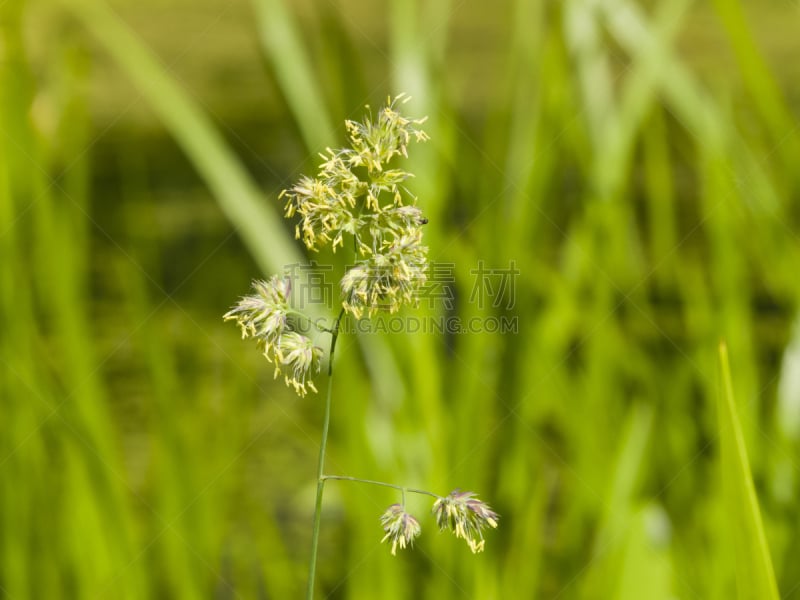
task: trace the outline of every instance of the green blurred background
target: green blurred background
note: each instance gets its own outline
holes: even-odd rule
[[[406,113],[426,116],[431,142],[411,148],[412,188],[430,221],[424,232],[434,261],[454,265],[453,306],[425,303],[414,315],[518,319],[519,333],[349,335],[339,341],[328,471],[447,492],[455,487],[474,490],[502,515],[481,556],[436,529],[426,501],[409,499],[424,528],[414,550],[392,557],[381,541],[379,514],[398,498],[391,490],[341,482],[327,484],[317,587],[318,598],[730,599],[771,597],[746,577],[770,570],[748,562],[748,548],[768,548],[782,598],[800,598],[800,320],[800,129],[800,7],[796,1],[501,0],[489,3],[442,0],[113,0],[4,0],[0,13],[0,598],[299,598],[305,585],[322,403],[319,394],[297,399],[222,315],[255,279],[306,259],[276,196],[304,173],[313,174],[321,149],[344,144],[343,121],[403,90],[413,96]],[[767,544],[741,496],[727,492],[721,472],[746,485],[747,470],[720,453],[718,342],[727,339],[739,416]],[[475,267],[518,268],[513,307],[470,303]]]

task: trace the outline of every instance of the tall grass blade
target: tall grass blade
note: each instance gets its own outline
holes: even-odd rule
[[[318,85],[311,61],[302,40],[302,34],[292,17],[283,0],[254,0],[253,4],[256,15],[260,40],[266,57],[274,70],[278,83],[309,150],[316,153],[325,148],[339,129],[334,127],[330,114]]]
[[[623,564],[628,544],[640,543],[629,530],[639,526],[635,499],[647,455],[653,421],[653,409],[646,405],[634,405],[629,410],[625,425],[621,433],[618,454],[609,475],[609,482],[605,497],[605,503],[593,549],[593,557],[585,585],[585,597],[591,597],[601,591],[604,596],[609,594],[624,573]]]
[[[738,597],[742,599],[775,600],[780,598],[778,591],[769,550],[764,531],[742,431],[734,398],[727,348],[724,342],[719,347],[721,374],[721,390],[718,398],[720,438],[724,501],[733,538],[736,557],[736,570]]]
[[[714,0],[713,4],[724,26],[742,76],[760,114],[764,124],[768,126],[777,145],[775,149],[786,158],[794,157],[800,151],[800,147],[793,116],[787,106],[782,93],[761,52],[748,25],[744,8],[739,0]]]
[[[264,201],[255,184],[233,155],[223,138],[197,104],[175,82],[167,70],[152,53],[105,3],[80,0],[73,2],[64,2],[63,6],[82,22],[87,29],[94,35],[141,92],[189,157],[214,194],[224,213],[237,228],[256,261],[265,272],[280,272],[285,264],[293,264],[301,261],[301,256],[294,246],[290,235],[284,230],[279,214],[264,207]]]
[[[669,600],[675,597],[672,581],[672,566],[669,541],[670,531],[669,521],[662,508],[654,503],[643,507],[636,513],[627,532],[619,575],[615,582],[617,591],[612,597],[618,600],[639,600],[646,589],[647,600]]]

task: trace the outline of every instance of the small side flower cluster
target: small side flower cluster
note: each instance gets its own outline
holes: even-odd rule
[[[283,374],[285,382],[301,396],[305,396],[307,389],[318,391],[308,375],[320,372],[320,361],[323,351],[313,344],[312,340],[292,329],[288,299],[291,290],[289,282],[274,276],[268,281],[254,281],[252,285],[254,294],[242,297],[238,303],[223,316],[224,320],[235,320],[241,329],[243,339],[254,338],[267,360],[275,365],[274,375]]]
[[[485,543],[483,531],[486,527],[497,528],[499,516],[484,502],[479,500],[474,492],[461,492],[458,488],[445,497],[438,497],[434,503],[432,511],[440,530],[450,530],[459,538],[464,539],[473,553],[483,552]],[[392,540],[391,554],[395,555],[398,546],[402,549],[412,545],[421,532],[421,528],[417,520],[411,515],[407,513],[401,504],[392,504],[381,517],[381,523],[386,534],[381,541]]]
[[[405,549],[407,545],[412,545],[415,538],[419,536],[421,532],[421,528],[417,520],[411,515],[405,512],[404,507],[399,504],[392,504],[384,513],[381,517],[381,523],[386,534],[381,541],[391,540],[392,544],[391,551],[391,555],[396,555],[396,550],[398,546],[402,549]]]
[[[295,185],[280,194],[286,198],[285,213],[288,218],[297,215],[301,218],[296,228],[296,237],[303,240],[309,250],[316,251],[330,243],[334,252],[344,244],[344,234],[352,235],[359,259],[341,281],[344,309],[358,319],[366,312],[369,316],[382,309],[394,314],[403,304],[415,304],[417,291],[424,285],[427,248],[421,244],[421,228],[427,221],[415,204],[415,200],[402,184],[413,174],[398,168],[388,168],[388,164],[397,156],[407,157],[407,147],[412,139],[418,142],[428,140],[427,133],[417,128],[425,119],[412,120],[402,116],[395,108],[409,99],[400,94],[394,99],[390,99],[374,121],[370,113],[363,122],[346,121],[346,125],[351,148],[329,149],[321,155],[323,160],[316,178],[304,177]]]

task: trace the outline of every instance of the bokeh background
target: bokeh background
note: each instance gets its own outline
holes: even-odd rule
[[[220,317],[256,279],[306,259],[276,196],[303,173],[314,174],[320,150],[345,143],[343,121],[401,91],[413,96],[406,113],[426,116],[431,142],[411,148],[412,189],[430,221],[424,232],[434,261],[452,266],[441,298],[405,315],[516,320],[518,333],[346,335],[339,341],[328,471],[445,492],[457,487],[476,491],[502,515],[480,556],[435,527],[427,500],[408,498],[424,529],[415,549],[390,557],[377,517],[398,497],[392,490],[341,482],[327,484],[317,587],[318,598],[722,599],[775,597],[757,575],[773,572],[783,598],[800,598],[800,322],[800,129],[800,6],[797,1],[459,0],[5,0],[0,6],[0,599],[299,598],[305,587],[322,404],[319,394],[299,399],[272,377],[271,366]],[[747,491],[747,470],[723,451],[727,421],[719,417],[719,340],[728,341],[735,401],[758,506],[724,485],[723,473]],[[514,289],[499,304],[474,302],[475,268],[518,268]],[[341,268],[341,257],[313,257]]]

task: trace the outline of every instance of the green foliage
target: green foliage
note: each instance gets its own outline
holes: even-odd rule
[[[727,513],[727,520],[734,525],[731,529],[736,558],[736,572],[738,597],[744,599],[780,599],[774,576],[769,549],[766,539],[737,408],[734,396],[727,347],[722,343],[719,350],[721,373],[721,389],[718,402],[720,437],[720,453],[723,484],[724,502]]]
[[[342,142],[334,124],[400,90],[411,94],[410,114],[426,115],[431,142],[417,147],[405,167],[416,176],[404,183],[426,209],[425,243],[440,270],[437,291],[414,314],[419,322],[513,323],[518,334],[485,329],[342,335],[327,471],[446,491],[458,484],[489,498],[503,522],[479,557],[445,536],[421,535],[413,552],[393,557],[380,546],[380,513],[397,498],[393,489],[329,484],[318,565],[318,596],[335,598],[704,598],[797,596],[800,519],[796,393],[796,360],[781,361],[800,303],[798,224],[800,138],[794,61],[776,59],[781,38],[791,47],[796,31],[792,3],[549,0],[457,5],[446,0],[335,3],[254,2],[233,38],[247,37],[250,65],[265,59],[267,99],[244,123],[226,118],[191,82],[180,56],[158,54],[159,43],[143,25],[170,16],[188,30],[199,13],[149,15],[136,3],[77,0],[50,4],[12,0],[0,4],[0,596],[11,598],[295,598],[306,579],[321,410],[314,394],[298,400],[219,317],[260,268],[265,276],[306,259],[282,220],[278,193],[326,146]],[[223,47],[225,19],[216,19],[180,48]],[[148,127],[134,130],[125,117],[133,89],[152,112]],[[717,340],[728,340],[733,366],[719,395]],[[517,274],[514,289],[497,296],[504,271]],[[346,258],[323,251],[314,258],[342,267]],[[232,1],[225,9],[241,15],[245,5]],[[409,497],[409,514],[427,509]],[[229,86],[230,103],[246,91]]]

